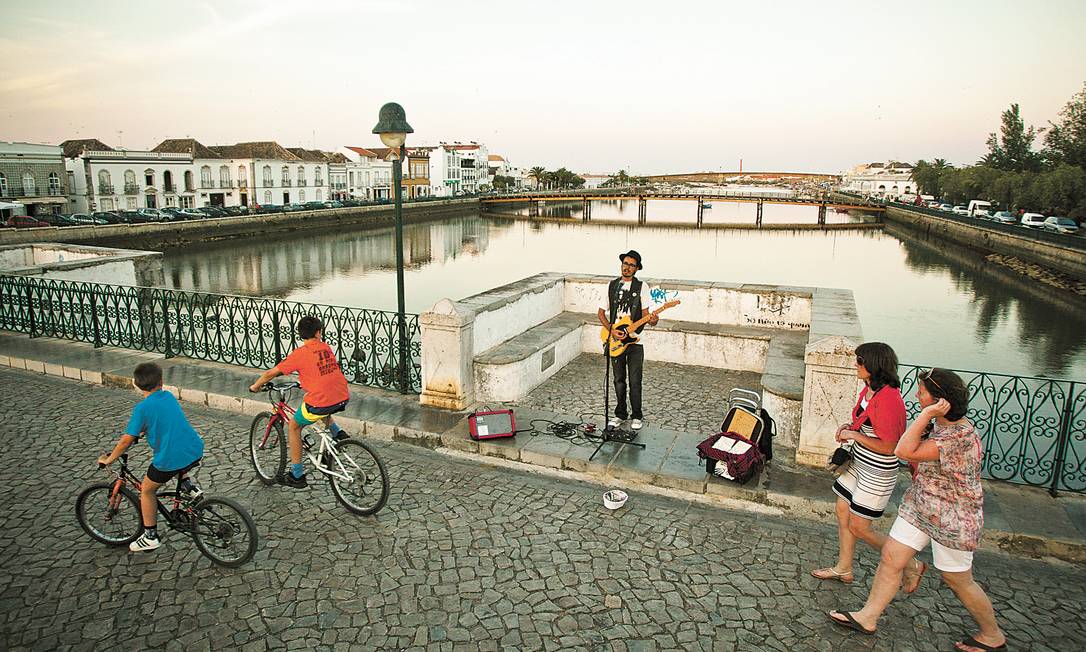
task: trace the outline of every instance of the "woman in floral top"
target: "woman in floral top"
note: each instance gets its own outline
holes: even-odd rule
[[[865,606],[857,612],[835,611],[828,614],[835,623],[869,634],[874,634],[879,618],[896,594],[906,568],[917,553],[931,544],[934,565],[979,626],[979,632],[955,643],[956,649],[972,652],[1006,649],[1006,640],[996,621],[991,601],[972,576],[972,556],[978,545],[983,521],[983,494],[980,478],[983,450],[973,425],[964,417],[968,407],[968,390],[961,378],[949,370],[933,369],[920,378],[916,396],[923,409],[916,421],[908,428],[896,447],[895,454],[901,459],[914,463],[917,469],[913,484],[906,493],[882,553],[872,588]]]

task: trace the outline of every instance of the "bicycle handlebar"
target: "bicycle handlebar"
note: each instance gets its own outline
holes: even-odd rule
[[[300,388],[300,384],[296,381],[289,381],[284,383],[278,384],[271,382],[267,382],[263,385],[261,387],[259,391],[264,392],[275,390],[279,391],[283,391],[291,389]]]

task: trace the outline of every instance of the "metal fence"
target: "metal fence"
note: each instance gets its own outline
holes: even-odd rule
[[[335,306],[325,306],[261,298],[0,275],[0,329],[26,333],[33,337],[53,337],[93,343],[95,347],[110,346],[162,353],[165,357],[182,356],[262,369],[272,367],[301,344],[294,324],[305,315],[319,316],[324,325],[324,340],[331,346],[349,382],[399,391],[398,315],[394,312]],[[408,391],[418,392],[421,388],[421,339],[417,314],[407,314],[406,323],[408,358]]]
[[[984,445],[983,477],[1045,488],[1055,495],[1058,490],[1086,493],[1086,382],[953,370],[966,381],[971,395],[967,417],[974,425]],[[918,378],[931,368],[903,365],[902,390],[910,420],[916,417],[920,410],[915,394]]]

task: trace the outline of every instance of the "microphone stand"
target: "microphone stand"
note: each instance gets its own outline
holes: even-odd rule
[[[601,432],[601,441],[589,459],[590,462],[605,444],[615,441],[621,445],[630,445],[645,449],[645,444],[632,441],[631,435],[609,425],[609,400],[610,386],[609,373],[611,364],[610,347],[610,336],[603,342],[603,357],[605,365],[604,402],[604,412],[603,417],[605,425]],[[613,326],[616,316],[617,308],[610,294],[610,288],[608,288],[609,316],[609,324]]]

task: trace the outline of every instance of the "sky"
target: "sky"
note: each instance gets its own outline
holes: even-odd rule
[[[871,3],[834,0],[750,3],[716,1],[418,0],[232,0],[197,2],[5,0],[0,4],[0,56],[8,62],[0,76],[0,140],[53,143],[76,138],[97,138],[116,148],[147,149],[167,138],[193,137],[207,145],[263,140],[332,151],[346,145],[380,145],[371,133],[381,104],[398,101],[415,131],[407,144],[479,140],[515,165],[608,174],[622,167],[639,174],[737,170],[768,171],[839,172],[861,162],[944,158],[957,165],[972,164],[984,153],[987,134],[999,129],[1000,113],[1016,101],[1027,124],[1046,126],[1086,81],[1086,1],[983,1]]]

